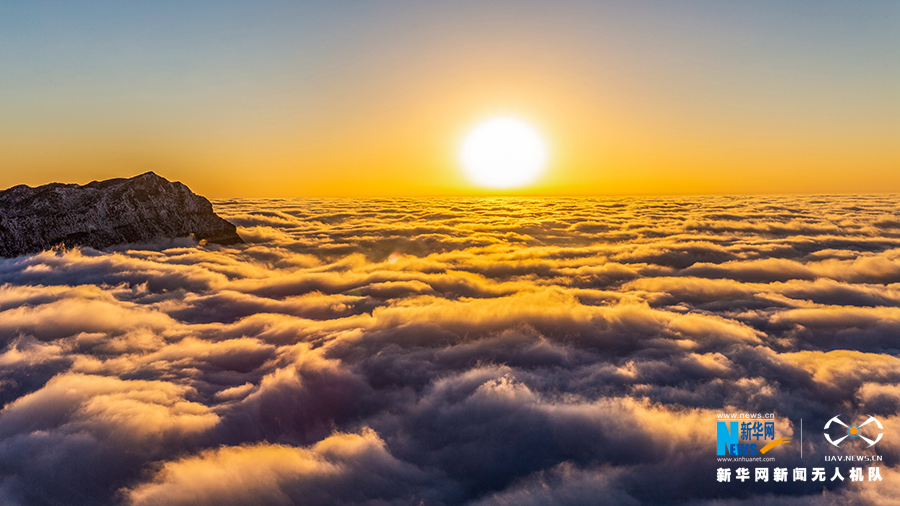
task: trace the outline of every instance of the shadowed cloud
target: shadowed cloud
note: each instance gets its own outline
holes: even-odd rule
[[[891,504],[896,501],[900,407],[900,238],[894,218],[900,210],[895,198],[850,196],[838,198],[495,199],[230,201],[217,203],[217,212],[235,224],[246,243],[230,248],[160,244],[108,251],[59,249],[0,261],[0,483],[2,504],[360,504],[489,505],[522,504],[644,504],[738,505]],[[884,425],[882,484],[818,483],[725,485],[715,482],[715,413],[776,413],[779,438],[796,435],[798,421],[819,428],[834,415],[877,415]],[[839,451],[827,444],[808,444],[800,461],[796,446],[780,450],[778,466],[797,467]]]

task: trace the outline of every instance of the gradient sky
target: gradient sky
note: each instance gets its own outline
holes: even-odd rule
[[[250,197],[481,194],[462,175],[455,155],[465,131],[492,114],[513,114],[529,121],[546,136],[552,154],[548,172],[536,185],[518,193],[561,194],[900,192],[900,2],[596,2],[470,1],[190,2],[22,2],[0,1],[0,187],[56,181],[80,182],[154,171],[210,197]]]

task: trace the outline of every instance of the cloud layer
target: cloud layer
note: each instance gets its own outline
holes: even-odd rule
[[[483,505],[605,504],[892,504],[899,500],[896,472],[900,454],[900,229],[895,196],[618,199],[245,200],[216,202],[217,211],[236,224],[247,245],[233,246],[144,245],[104,252],[75,249],[0,260],[0,490],[2,504],[367,504]],[[775,413],[780,436],[798,435],[800,418],[807,429],[802,461],[797,443],[779,454],[779,467],[810,467],[841,451],[822,443],[821,428],[835,414],[854,419],[874,414],[884,423],[882,483],[716,483],[715,413]]]

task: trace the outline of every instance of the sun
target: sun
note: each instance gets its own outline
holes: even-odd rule
[[[524,121],[510,117],[497,117],[482,122],[468,133],[462,143],[459,154],[463,169],[472,182],[482,187],[497,189],[512,189],[522,187],[534,182],[542,173],[547,163],[548,155],[547,147],[543,139],[536,129]]]

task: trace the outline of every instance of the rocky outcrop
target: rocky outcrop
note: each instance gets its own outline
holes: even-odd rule
[[[236,232],[236,227],[214,213],[211,203],[205,198],[194,193],[182,183],[169,181],[151,172],[134,177],[95,181],[85,185],[53,183],[33,188],[25,185],[16,186],[0,192],[0,256],[9,257],[38,252],[61,244],[67,246],[86,246],[98,249],[125,243],[148,242],[166,238],[193,236],[196,240],[228,245],[243,242]]]

